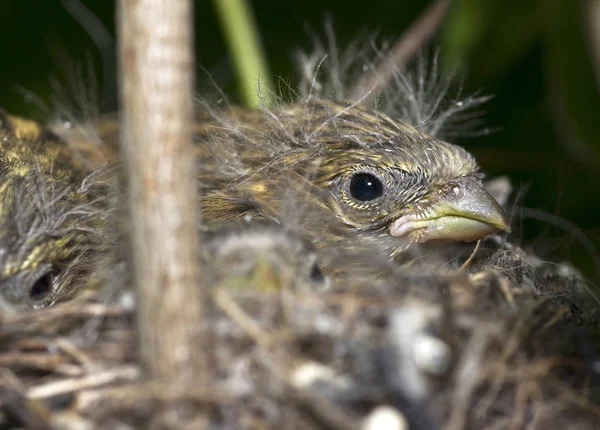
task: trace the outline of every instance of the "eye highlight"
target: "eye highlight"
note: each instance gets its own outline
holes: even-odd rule
[[[362,201],[371,201],[380,197],[383,193],[383,186],[380,180],[372,174],[366,173],[358,173],[352,177],[349,189],[351,196],[357,200]]]

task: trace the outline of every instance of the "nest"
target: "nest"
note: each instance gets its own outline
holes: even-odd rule
[[[125,292],[114,304],[89,296],[35,312],[3,316],[0,326],[1,352],[0,427],[76,429],[99,428],[175,428],[170,413],[189,414],[189,428],[208,422],[211,428],[261,428],[350,429],[357,428],[464,429],[551,429],[555,428],[594,429],[600,422],[597,320],[581,294],[585,285],[574,269],[541,261],[495,236],[486,239],[474,255],[458,258],[431,276],[411,269],[374,283],[311,292],[213,289],[209,319],[205,334],[211,341],[211,382],[198,382],[198,394],[192,398],[171,398],[144,381],[142,369],[136,360],[136,337],[132,296]]]

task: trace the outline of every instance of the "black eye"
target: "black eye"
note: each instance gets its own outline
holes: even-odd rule
[[[35,300],[40,300],[46,297],[51,291],[53,278],[53,272],[48,272],[36,280],[36,281],[31,288],[29,293],[31,298]]]
[[[360,201],[371,201],[381,196],[383,192],[383,187],[380,181],[374,176],[367,173],[358,173],[351,179],[350,188],[350,194],[356,199]]]
[[[323,282],[325,279],[325,277],[320,269],[319,265],[315,262],[311,268],[311,270],[310,277],[312,281],[319,283]]]

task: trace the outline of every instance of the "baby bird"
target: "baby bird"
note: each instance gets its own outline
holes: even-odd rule
[[[278,222],[283,219],[301,225],[310,241],[320,248],[334,242],[340,243],[358,235],[389,242],[389,254],[396,255],[412,244],[434,241],[473,241],[497,231],[510,231],[508,220],[500,205],[484,188],[478,165],[472,155],[460,147],[435,138],[407,123],[355,103],[315,100],[279,106],[273,109],[250,110],[237,107],[219,111],[207,105],[199,112],[193,137],[198,159],[198,176],[202,215],[206,221],[221,221],[245,218]],[[102,138],[117,152],[118,124],[108,127],[104,122]]]
[[[293,233],[277,225],[262,223],[230,222],[204,233],[203,260],[206,268],[211,277],[213,287],[243,290],[270,291],[289,290],[290,292],[313,291],[326,288],[330,282],[323,274],[319,266],[315,250],[306,242],[302,240]]]
[[[7,311],[36,308],[46,306],[61,298],[65,298],[74,294],[85,285],[94,281],[91,275],[95,251],[105,245],[102,234],[107,214],[101,205],[102,198],[94,196],[86,182],[87,168],[85,164],[93,158],[69,146],[52,133],[33,122],[10,116],[0,111],[0,311]]]
[[[389,243],[389,255],[398,255],[412,244],[435,241],[473,241],[491,233],[510,230],[509,223],[501,207],[484,188],[477,161],[466,150],[436,137],[466,109],[482,102],[482,98],[451,100],[449,108],[443,104],[451,80],[438,77],[435,59],[429,72],[423,60],[417,66],[417,77],[411,80],[408,72],[400,72],[381,91],[359,99],[345,89],[350,83],[373,73],[373,66],[365,57],[381,58],[386,52],[372,49],[372,41],[367,41],[367,51],[350,47],[345,53],[330,52],[326,57],[318,50],[312,58],[305,58],[300,67],[304,80],[294,101],[254,110],[237,107],[220,107],[200,100],[193,138],[199,163],[197,172],[203,220],[222,221],[250,217],[254,219],[301,226],[307,239],[321,249],[332,243],[351,243],[353,237],[366,236],[376,241]],[[114,120],[100,120],[92,127],[118,159],[119,126]],[[65,139],[78,147],[88,136],[66,133]]]
[[[219,111],[207,103],[202,103],[194,138],[201,163],[198,168],[199,186],[202,192],[202,208],[205,219],[229,219],[248,216],[255,218],[280,220],[289,217],[302,228],[309,239],[321,249],[335,242],[351,247],[356,237],[364,237],[380,244],[384,242],[390,255],[397,256],[413,244],[438,241],[473,241],[491,233],[510,230],[509,222],[501,207],[483,187],[481,174],[474,158],[465,149],[442,140],[447,131],[468,128],[474,112],[468,110],[486,101],[486,96],[460,98],[460,94],[450,94],[451,75],[438,75],[436,57],[429,61],[424,54],[405,70],[396,69],[391,79],[384,81],[375,62],[390,57],[386,47],[374,48],[376,42],[368,39],[357,41],[341,53],[330,40],[330,51],[326,52],[318,46],[313,53],[299,56],[299,70],[302,78],[293,102],[284,102],[252,111],[234,107]],[[357,83],[377,80],[381,85],[369,92],[357,92]]]
[[[293,203],[301,212],[304,205],[302,225],[314,238],[339,239],[361,232],[370,235],[397,239],[390,251],[394,255],[411,244],[437,240],[472,241],[497,231],[510,231],[507,218],[500,206],[484,189],[478,165],[472,156],[462,148],[429,136],[407,123],[393,119],[379,112],[352,103],[319,101],[285,106],[273,111],[243,111],[235,108],[222,115],[216,114],[200,122],[195,138],[201,163],[198,172],[202,197],[203,216],[207,219],[231,219],[249,216],[259,219],[277,219]],[[313,231],[319,223],[310,216],[323,211],[335,215],[325,233]]]
[[[438,241],[472,241],[498,231],[510,231],[509,223],[501,207],[484,188],[477,163],[466,150],[434,137],[435,130],[389,109],[372,108],[360,101],[346,101],[342,94],[327,95],[322,93],[308,94],[303,100],[255,110],[233,107],[222,109],[204,102],[199,106],[193,138],[198,162],[197,176],[203,221],[209,223],[246,219],[291,226],[306,240],[319,249],[355,248],[360,243],[372,242],[388,256],[399,256],[413,244]],[[49,273],[73,273],[68,263],[93,254],[89,248],[106,241],[103,230],[110,212],[102,208],[112,192],[83,187],[86,175],[109,163],[119,161],[119,124],[111,117],[75,129],[56,127],[46,130],[34,123],[3,114],[0,118],[1,188],[0,224],[5,234],[0,243],[5,262],[1,262],[4,291],[13,291],[10,302],[26,302],[27,292]],[[26,286],[18,295],[10,285],[15,282]],[[89,137],[96,137],[105,143],[99,148]],[[35,206],[25,218],[22,210]],[[72,267],[88,271],[84,263]],[[43,222],[37,220],[41,213],[46,213]],[[19,228],[4,227],[18,222]],[[47,213],[38,208],[42,201]],[[29,202],[23,205],[15,196]],[[327,251],[319,256],[327,260]]]
[[[207,286],[212,290],[224,289],[233,296],[255,295],[265,293],[294,293],[319,291],[330,287],[330,278],[322,272],[316,251],[309,243],[303,240],[294,232],[287,230],[281,225],[262,222],[248,222],[240,220],[208,225],[204,222],[201,227],[203,240],[200,252],[202,272]],[[132,287],[131,271],[127,269],[117,247],[111,252],[105,254],[106,261],[98,267],[98,277],[105,281],[101,286],[101,296],[115,296],[119,302],[123,297],[131,297]]]

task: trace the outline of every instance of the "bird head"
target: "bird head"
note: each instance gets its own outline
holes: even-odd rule
[[[387,229],[391,236],[407,238],[415,244],[435,240],[472,241],[494,232],[510,230],[506,216],[498,203],[485,189],[482,182],[483,177],[473,156],[462,148],[431,137],[408,124],[357,106],[332,105],[336,131],[340,137],[327,139],[315,178],[316,182],[329,191],[329,203],[339,218],[346,224],[360,230]]]
[[[405,248],[407,244],[435,241],[472,241],[498,231],[509,231],[510,227],[502,208],[484,188],[478,166],[472,155],[462,148],[435,138],[404,122],[392,119],[378,111],[355,104],[324,101],[287,105],[273,111],[242,112],[234,110],[228,117],[220,117],[195,137],[205,154],[200,169],[200,181],[205,190],[203,200],[204,213],[207,218],[226,219],[251,215],[260,218],[277,219],[292,196],[305,195],[305,200],[316,204],[321,214],[328,212],[335,215],[332,221],[342,236],[358,231],[362,234],[376,233],[379,238],[382,233],[398,241],[393,253]],[[308,215],[302,222],[310,230],[316,224]],[[297,210],[302,211],[302,199],[296,199]],[[324,235],[322,230],[313,236]]]
[[[87,275],[91,267],[89,259],[95,238],[100,233],[94,231],[94,227],[101,227],[105,214],[98,210],[88,194],[78,188],[85,176],[74,162],[67,146],[51,133],[45,131],[35,123],[0,113],[0,310],[13,310],[43,307],[63,297],[68,297],[91,279]]]

